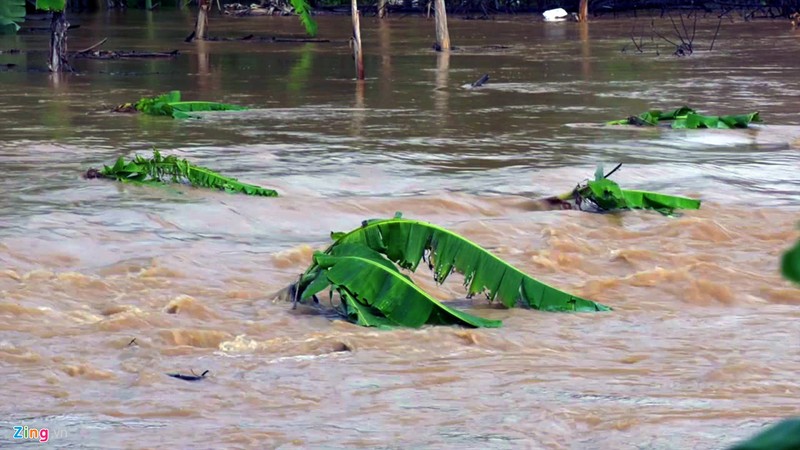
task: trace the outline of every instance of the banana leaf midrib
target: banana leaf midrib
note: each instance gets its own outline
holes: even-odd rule
[[[508,270],[512,270],[524,278],[531,278],[529,275],[503,260],[476,243],[464,237],[437,225],[421,221],[408,219],[396,218],[394,219],[386,219],[369,222],[364,226],[352,230],[341,237],[327,248],[325,253],[328,253],[338,242],[345,242],[349,236],[362,232],[366,229],[379,226],[384,223],[390,222],[397,223],[405,223],[418,225],[430,228],[440,232],[464,241],[483,251],[485,255],[491,258],[494,262],[498,262]],[[547,283],[538,280],[534,280],[555,291],[561,291]],[[569,293],[565,293],[572,299],[578,299],[586,301],[591,301]],[[304,274],[310,273],[315,267],[313,264]],[[606,306],[595,302],[591,302],[603,307]],[[414,269],[417,267],[415,263]]]

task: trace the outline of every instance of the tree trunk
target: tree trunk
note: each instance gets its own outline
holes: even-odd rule
[[[199,0],[199,7],[198,14],[195,31],[195,39],[201,40],[205,40],[206,36],[208,21],[208,12],[210,8],[210,0]]]
[[[382,19],[386,16],[387,0],[378,0],[378,19]]]
[[[48,65],[51,72],[56,72],[71,71],[67,56],[67,31],[69,27],[64,11],[52,12],[50,41]]]
[[[353,48],[356,72],[356,76],[358,80],[365,80],[365,75],[361,42],[360,23],[359,12],[357,8],[357,0],[351,0],[351,8],[353,28]]]
[[[581,22],[588,22],[588,0],[580,0],[579,4],[579,8],[578,21]]]
[[[442,51],[449,51],[451,47],[450,45],[450,41],[444,0],[435,0],[435,20],[436,28],[437,50]]]

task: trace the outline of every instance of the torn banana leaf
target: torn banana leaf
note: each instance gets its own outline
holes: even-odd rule
[[[586,209],[588,205],[596,206],[601,212],[629,209],[651,209],[666,215],[671,215],[675,209],[699,209],[701,204],[700,200],[684,197],[644,191],[621,189],[616,182],[605,178],[600,180],[588,181],[585,186],[577,190],[577,203],[580,209]]]
[[[608,174],[603,174],[603,164],[597,166],[595,173],[595,179],[579,185],[569,193],[545,199],[548,203],[556,204],[560,203],[564,204],[563,208],[592,212],[610,212],[631,209],[649,209],[657,211],[665,215],[672,215],[676,209],[699,209],[701,205],[701,200],[684,197],[646,191],[621,189],[617,183],[606,178],[620,168],[620,164]]]
[[[490,301],[498,299],[507,307],[521,306],[546,311],[575,311],[582,312],[611,310],[607,306],[561,291],[531,277],[467,239],[450,231],[432,224],[397,217],[392,219],[365,221],[361,227],[341,236],[326,250],[325,254],[334,254],[340,246],[354,244],[362,245],[380,253],[403,268],[414,271],[425,257],[437,283],[443,283],[452,272],[456,271],[464,275],[464,282],[469,297],[484,291]],[[298,288],[301,292],[315,279],[321,265],[314,263],[301,278]]]
[[[748,440],[733,446],[728,450],[796,450],[800,449],[800,418],[789,418],[769,427]]]
[[[241,182],[234,178],[226,177],[206,168],[194,165],[184,159],[180,159],[173,155],[163,157],[158,150],[154,150],[153,157],[149,159],[137,154],[133,160],[126,162],[123,157],[119,158],[113,166],[106,166],[101,170],[90,169],[86,174],[87,178],[106,178],[115,179],[119,181],[145,183],[164,183],[168,182],[181,183],[187,183],[197,187],[217,189],[233,193],[241,193],[249,195],[275,197],[279,195],[276,191],[258,186]]]
[[[800,241],[798,241],[793,248],[789,250],[783,255],[782,260],[781,267],[784,277],[800,285]]]
[[[246,108],[240,106],[221,103],[201,101],[181,101],[181,95],[180,91],[173,91],[156,97],[148,98],[142,98],[132,106],[136,110],[148,115],[161,116],[170,116],[174,118],[187,118],[196,117],[189,113],[197,112],[218,111],[229,111],[246,110]],[[126,109],[125,105],[121,105],[117,110]]]
[[[392,327],[397,326],[416,328],[426,325],[459,325],[471,327],[498,327],[502,325],[501,321],[486,319],[471,315],[449,307],[416,286],[410,278],[403,274],[388,260],[378,253],[363,245],[347,244],[339,246],[330,253],[316,252],[313,257],[313,263],[316,269],[313,277],[302,291],[301,299],[309,298],[330,286],[340,294],[344,315],[350,320],[362,326]]]
[[[659,122],[667,122],[671,121],[670,126],[675,129],[688,129],[711,128],[723,129],[742,128],[747,128],[751,122],[760,122],[761,120],[758,112],[740,115],[714,116],[708,116],[702,115],[690,108],[685,106],[670,112],[663,112],[659,110],[648,111],[637,116],[631,116],[626,119],[612,121],[606,123],[609,125],[622,125],[655,126],[659,125]]]
[[[289,0],[296,13],[299,17],[301,23],[304,27],[309,36],[314,37],[317,33],[318,27],[311,14],[311,7],[307,0]]]

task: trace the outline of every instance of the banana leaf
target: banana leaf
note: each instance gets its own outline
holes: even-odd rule
[[[317,25],[311,15],[311,8],[309,4],[306,0],[290,0],[290,2],[295,11],[298,15],[301,23],[304,27],[309,36],[314,37],[317,33]]]
[[[793,248],[789,250],[783,255],[782,260],[781,267],[784,277],[800,285],[800,241],[798,241]]]
[[[313,280],[306,287],[301,295],[302,299],[310,297],[330,286],[339,292],[345,316],[359,325],[385,327],[401,326],[415,328],[426,324],[435,325],[459,325],[473,327],[499,327],[503,322],[474,316],[449,307],[417,287],[410,278],[399,272],[391,262],[375,251],[363,245],[348,244],[338,246],[335,251],[328,253],[316,252],[313,257],[313,263],[318,269]]]
[[[66,4],[66,0],[36,0],[36,9],[46,11],[53,11],[55,12],[64,11]]]
[[[0,0],[0,35],[7,31],[17,32],[20,28],[19,23],[24,22],[26,14],[25,4],[25,0]]]
[[[279,195],[276,191],[258,186],[241,182],[234,178],[225,177],[216,172],[190,163],[184,159],[180,159],[173,155],[163,157],[158,150],[154,150],[153,157],[148,159],[137,154],[132,161],[126,162],[121,156],[113,166],[106,166],[100,171],[90,170],[87,174],[87,178],[108,178],[126,182],[135,182],[149,184],[158,184],[168,182],[187,182],[193,186],[198,187],[217,189],[233,193],[241,193],[249,195],[274,197]]]
[[[708,116],[702,115],[690,108],[685,106],[670,112],[663,112],[659,110],[654,110],[645,112],[637,116],[631,116],[626,119],[612,121],[606,123],[609,125],[623,125],[656,126],[661,122],[672,121],[670,127],[676,129],[688,129],[711,128],[725,129],[740,128],[747,128],[751,122],[760,122],[761,120],[758,112],[740,115],[714,116]]]
[[[773,425],[746,441],[733,446],[728,450],[800,450],[800,418],[790,418]]]
[[[578,204],[588,201],[600,208],[604,212],[628,209],[651,209],[666,215],[672,215],[675,209],[699,209],[701,204],[700,200],[645,191],[631,190],[622,190],[616,182],[605,178],[600,180],[588,181],[585,186],[577,190]]]
[[[551,203],[568,203],[570,209],[594,212],[610,212],[631,209],[649,209],[657,211],[665,215],[672,215],[676,209],[700,209],[701,201],[696,199],[638,190],[625,190],[620,188],[618,184],[607,178],[622,166],[620,164],[608,174],[604,175],[602,163],[595,170],[595,179],[579,185],[572,191],[561,195],[544,199]]]
[[[215,102],[195,101],[181,101],[181,96],[180,91],[173,91],[156,97],[141,99],[133,105],[134,109],[148,115],[161,116],[170,116],[174,118],[189,118],[194,116],[188,113],[195,112],[245,110],[246,108],[240,106]],[[118,110],[125,109],[125,105],[121,105]]]
[[[559,290],[527,275],[464,237],[432,224],[396,217],[392,219],[365,221],[361,227],[342,235],[326,250],[325,254],[334,254],[340,246],[352,244],[363,245],[384,255],[404,269],[415,271],[421,261],[425,259],[434,274],[434,281],[442,284],[452,272],[456,271],[464,275],[464,284],[470,297],[484,291],[490,301],[498,299],[507,307],[522,306],[547,311],[608,311],[608,307]],[[304,294],[300,297],[305,298],[311,296],[303,290],[319,276],[320,264],[315,261],[301,278],[297,289]]]

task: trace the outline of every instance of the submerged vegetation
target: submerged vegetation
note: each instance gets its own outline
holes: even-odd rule
[[[728,449],[729,450],[796,450],[800,449],[800,418],[789,418],[781,421],[769,427],[751,438]]]
[[[432,272],[436,284],[442,284],[453,271],[463,275],[468,298],[483,292],[490,302],[497,299],[507,308],[518,306],[546,311],[592,312],[611,310],[607,306],[561,291],[529,276],[476,244],[457,234],[432,224],[403,218],[398,214],[394,219],[364,221],[361,226],[347,233],[331,233],[335,241],[326,251],[315,253],[312,264],[291,289],[295,301],[302,301],[312,297],[329,286],[340,294],[340,313],[349,320],[364,326],[388,325],[418,327],[424,324],[455,324],[479,327],[500,326],[499,322],[478,318],[448,307],[419,289],[412,280],[400,272],[398,268],[414,271],[423,260]]]
[[[781,271],[786,278],[800,285],[800,240],[796,244],[783,255],[781,263]]]
[[[595,179],[578,185],[571,191],[562,195],[545,199],[548,203],[561,205],[565,209],[577,209],[583,211],[603,213],[634,209],[645,209],[654,210],[666,215],[672,215],[676,209],[688,209],[695,210],[700,208],[701,201],[696,199],[646,191],[621,189],[618,184],[608,178],[622,166],[621,163],[607,174],[604,174],[603,166],[599,165],[595,172]]]
[[[237,111],[246,110],[247,108],[241,106],[214,102],[202,101],[181,101],[181,95],[180,91],[173,91],[154,97],[145,97],[133,104],[128,103],[120,105],[114,109],[118,112],[137,111],[148,115],[159,116],[170,116],[174,118],[191,118],[196,116],[190,113],[216,111]]]
[[[234,178],[225,177],[209,169],[194,165],[173,155],[163,157],[158,150],[154,150],[153,157],[149,158],[137,155],[130,161],[126,162],[123,157],[119,158],[113,166],[104,166],[101,170],[89,169],[86,174],[86,178],[101,178],[114,179],[118,181],[146,184],[161,184],[169,182],[178,183],[186,183],[196,187],[216,189],[232,193],[239,193],[256,196],[277,197],[278,193],[273,190],[254,185],[241,182]]]
[[[751,122],[760,122],[761,120],[758,112],[753,112],[748,114],[720,116],[711,116],[701,115],[691,108],[685,106],[670,112],[663,112],[659,110],[653,110],[645,112],[636,116],[631,116],[625,119],[611,121],[606,124],[611,125],[657,126],[662,122],[669,122],[670,127],[676,129],[688,129],[711,128],[725,129],[742,128],[747,128]]]

